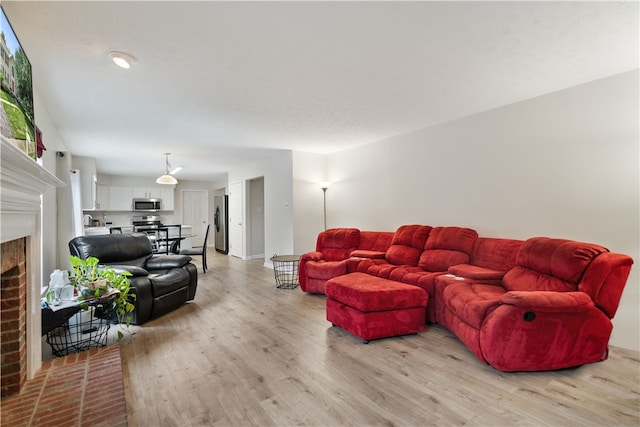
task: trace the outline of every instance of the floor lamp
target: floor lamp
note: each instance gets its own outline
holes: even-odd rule
[[[324,230],[328,229],[327,228],[326,219],[326,192],[329,187],[330,187],[331,183],[332,182],[324,181],[320,183],[320,186],[323,192],[324,212]]]

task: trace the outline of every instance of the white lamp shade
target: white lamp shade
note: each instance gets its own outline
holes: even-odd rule
[[[166,174],[161,176],[156,180],[157,185],[158,184],[169,185],[174,185],[178,183],[177,179],[170,175]]]

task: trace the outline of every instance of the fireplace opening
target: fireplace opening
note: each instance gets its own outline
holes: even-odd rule
[[[3,398],[20,392],[27,379],[27,356],[26,317],[27,271],[26,238],[20,238],[9,242],[2,243],[1,252],[2,265],[0,291],[0,338],[1,360],[1,397]]]

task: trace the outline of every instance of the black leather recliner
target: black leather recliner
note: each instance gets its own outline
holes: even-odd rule
[[[167,255],[153,254],[150,241],[144,233],[130,233],[87,236],[77,236],[69,242],[70,254],[85,259],[91,256],[98,258],[101,264],[108,264],[117,271],[128,271],[133,274],[129,278],[131,283],[132,293],[136,293],[136,298],[133,302],[136,307],[131,318],[131,323],[138,325],[167,313],[194,299],[197,286],[197,270],[195,265],[191,263],[191,257],[186,255]]]

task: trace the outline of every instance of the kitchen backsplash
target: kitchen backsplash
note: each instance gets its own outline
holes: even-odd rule
[[[93,220],[99,220],[99,226],[108,226],[107,223],[111,223],[110,225],[116,226],[121,225],[128,225],[132,223],[132,217],[141,214],[132,212],[121,213],[94,211],[89,212],[85,210],[84,214],[90,214]],[[175,215],[171,214],[161,214],[160,216],[163,224],[176,224],[175,219]]]

